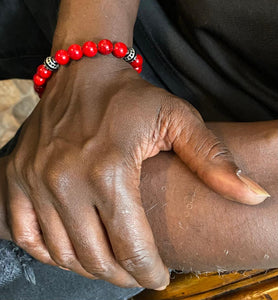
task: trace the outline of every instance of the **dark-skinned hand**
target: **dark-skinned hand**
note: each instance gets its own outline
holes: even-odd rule
[[[86,277],[103,279],[122,287],[141,286],[154,289],[161,288],[169,284],[169,274],[158,253],[150,227],[141,204],[139,185],[142,162],[162,151],[173,150],[185,164],[216,192],[232,200],[248,204],[256,204],[261,202],[268,196],[260,187],[239,172],[229,151],[206,127],[198,112],[187,102],[162,89],[153,86],[145,81],[125,62],[111,58],[99,56],[93,59],[84,58],[80,61],[61,68],[49,81],[42,99],[24,125],[16,148],[5,161],[8,188],[7,197],[7,208],[11,233],[14,241],[39,261],[69,269]]]

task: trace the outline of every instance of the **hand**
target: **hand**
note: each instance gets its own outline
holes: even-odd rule
[[[40,261],[64,267],[90,278],[100,278],[120,286],[129,287],[139,285],[154,289],[161,288],[169,283],[169,274],[158,253],[150,227],[141,204],[139,188],[142,162],[162,151],[174,150],[179,157],[207,184],[217,192],[228,198],[245,203],[254,204],[261,202],[266,198],[266,194],[252,191],[236,174],[237,168],[228,150],[205,126],[198,112],[187,102],[151,85],[142,79],[125,62],[108,57],[99,57],[90,60],[85,58],[59,70],[49,82],[43,98],[24,125],[18,144],[7,163],[7,178],[9,190],[9,200],[8,209],[13,238],[16,243]]]
[[[0,157],[0,239],[12,240],[11,239],[11,235],[7,222],[6,209],[7,189],[7,182],[4,170],[4,168],[6,164],[6,157]]]

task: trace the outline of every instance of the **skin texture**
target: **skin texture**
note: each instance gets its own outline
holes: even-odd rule
[[[120,286],[142,286],[156,290],[169,284],[169,274],[160,256],[149,224],[142,205],[139,185],[143,161],[163,151],[172,149],[187,166],[208,186],[228,199],[249,204],[258,204],[267,197],[267,193],[249,180],[252,190],[236,175],[237,167],[230,152],[205,125],[199,114],[189,103],[147,83],[123,61],[110,57],[99,56],[93,59],[86,58],[62,68],[50,79],[41,101],[26,122],[15,150],[3,163],[5,177],[8,218],[13,240],[40,261],[67,268],[84,276],[103,279]],[[123,1],[76,1],[63,0],[61,5],[58,23],[53,43],[52,54],[59,48],[67,48],[72,42],[81,44],[88,39],[98,40],[104,37],[116,41],[121,41],[131,45],[133,28],[139,2]]]
[[[240,270],[244,269],[259,268],[264,269],[278,267],[278,236],[277,232],[278,220],[278,152],[278,121],[247,123],[215,123],[207,124],[229,147],[234,154],[237,163],[266,188],[272,196],[259,205],[255,206],[242,205],[235,202],[228,201],[207,188],[197,176],[193,174],[173,152],[165,152],[147,160],[143,164],[140,187],[142,198],[142,203],[152,229],[160,255],[168,267],[186,271]],[[5,190],[5,179],[1,171],[0,212],[0,238],[11,239],[10,230],[6,223],[4,205],[7,200]],[[3,157],[0,161],[0,171],[4,165]]]
[[[160,254],[167,266],[187,272],[192,271],[196,272],[246,270],[255,268],[260,269],[274,268],[278,267],[278,163],[278,121],[246,123],[215,123],[207,124],[226,144],[232,152],[238,165],[250,176],[268,190],[272,196],[257,206],[247,206],[226,200],[209,189],[172,153],[163,153],[143,163],[141,186],[141,191],[144,207],[153,231]]]
[[[125,43],[128,47],[132,47],[133,43],[133,30],[139,6],[139,0],[114,0],[62,0],[60,6],[58,21],[53,41],[52,54],[59,49],[66,48],[74,42],[81,44],[88,40],[98,41],[104,38]]]

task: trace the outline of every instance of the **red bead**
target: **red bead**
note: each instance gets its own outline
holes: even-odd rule
[[[33,77],[34,84],[37,86],[41,86],[45,84],[44,83],[47,81],[45,80],[47,79],[43,78],[36,73]]]
[[[52,75],[52,71],[51,71],[47,69],[46,69],[44,65],[39,65],[37,69],[37,74],[41,77],[46,79],[50,77]]]
[[[137,72],[139,75],[142,71],[142,67],[138,67],[134,68]]]
[[[69,61],[70,58],[67,52],[68,51],[61,49],[63,50],[58,50],[55,54],[55,60],[56,60],[58,64],[62,65],[66,65]]]
[[[99,53],[104,54],[102,55],[107,55],[111,53],[113,50],[113,45],[111,41],[106,39],[102,40],[98,43],[98,49]]]
[[[78,60],[82,58],[83,54],[82,50],[80,45],[76,44],[72,44],[68,49],[68,54],[70,58],[74,60]]]
[[[130,63],[133,68],[142,67],[143,63],[143,59],[141,55],[139,54],[138,53],[134,61]]]
[[[86,41],[82,47],[83,54],[88,57],[94,57],[96,55],[98,50],[97,47],[96,43],[95,43],[91,41],[87,41],[87,43]]]
[[[38,93],[39,97],[41,97],[45,89],[45,87],[43,86],[39,86],[35,84],[34,85],[34,90]]]
[[[122,58],[125,57],[128,51],[128,50],[127,46],[124,43],[118,42],[114,44],[113,55],[118,58]]]

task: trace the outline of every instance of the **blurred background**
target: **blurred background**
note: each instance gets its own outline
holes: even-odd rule
[[[14,80],[4,80],[0,81],[0,148],[7,142],[12,138],[16,131],[22,123],[29,115],[37,104],[39,100],[37,95],[33,89],[33,84],[32,80],[12,79]]]

